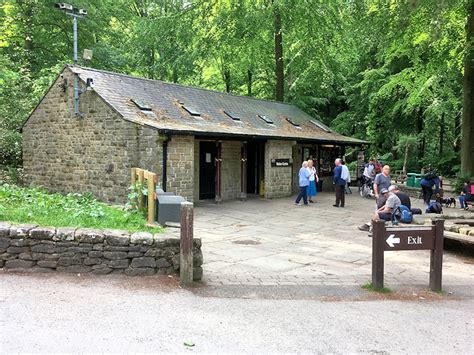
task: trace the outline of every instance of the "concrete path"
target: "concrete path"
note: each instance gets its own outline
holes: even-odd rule
[[[132,278],[121,275],[93,276],[94,275],[36,274],[25,275],[0,273],[0,352],[4,354],[25,353],[115,353],[210,353],[233,354],[241,353],[262,354],[276,353],[335,354],[473,354],[474,350],[472,335],[474,331],[474,300],[433,301],[429,300],[406,301],[324,302],[312,300],[280,300],[202,297],[166,284],[157,277]]]
[[[302,285],[311,286],[359,286],[371,280],[371,241],[366,232],[359,231],[356,227],[371,218],[375,207],[372,200],[363,199],[355,193],[346,197],[346,208],[332,208],[334,195],[329,193],[320,193],[316,199],[317,203],[304,207],[293,206],[293,198],[269,200],[254,198],[245,202],[235,201],[225,202],[220,205],[209,203],[198,204],[195,213],[195,236],[202,238],[204,258],[204,281],[210,286],[251,286]],[[429,251],[400,251],[385,253],[386,286],[393,288],[416,286],[427,287],[429,276]],[[474,295],[474,268],[471,259],[444,252],[443,285],[449,291]],[[447,209],[446,213],[464,213],[454,209]],[[422,207],[421,201],[414,200],[414,207]]]

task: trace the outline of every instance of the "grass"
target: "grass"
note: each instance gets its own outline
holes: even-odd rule
[[[66,227],[100,228],[120,229],[132,232],[140,231],[157,232],[163,231],[162,227],[147,227],[145,217],[136,211],[125,211],[99,202],[90,194],[71,193],[64,195],[57,193],[51,193],[39,188],[26,188],[3,183],[0,187],[0,221],[5,221],[17,223],[33,223],[43,226]]]
[[[384,287],[381,289],[376,289],[373,285],[372,283],[368,283],[364,285],[363,284],[362,288],[369,291],[373,292],[377,292],[386,294],[388,293],[392,293],[392,291],[390,288]]]

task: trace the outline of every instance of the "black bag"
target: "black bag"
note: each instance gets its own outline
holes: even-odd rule
[[[413,215],[420,215],[422,214],[422,210],[418,208],[412,208],[411,211]]]
[[[434,201],[430,203],[426,209],[426,213],[430,213],[441,214],[443,213],[443,210],[441,204],[438,202]]]

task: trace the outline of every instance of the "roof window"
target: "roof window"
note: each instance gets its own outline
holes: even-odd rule
[[[152,111],[152,109],[150,105],[149,105],[144,101],[136,99],[132,99],[131,101],[142,111]]]
[[[274,124],[274,123],[271,119],[264,115],[260,115],[259,113],[258,117],[260,118],[268,124]]]
[[[312,120],[310,120],[311,123],[321,129],[325,131],[326,132],[331,132],[331,130],[327,126],[322,123],[318,121]]]
[[[183,103],[182,108],[186,110],[190,115],[198,117],[201,115],[200,112],[199,112],[193,108],[189,106],[185,106]]]
[[[298,128],[300,128],[300,124],[297,123],[289,118],[286,118],[287,121],[294,126]]]
[[[227,111],[224,111],[224,113],[235,121],[239,121],[241,120],[241,116],[235,113],[236,112],[229,111],[225,110]]]

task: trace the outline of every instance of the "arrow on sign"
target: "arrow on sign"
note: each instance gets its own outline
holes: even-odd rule
[[[395,236],[394,234],[390,234],[386,241],[389,246],[393,248],[394,246],[394,244],[399,244],[400,242],[400,238],[395,238]]]

